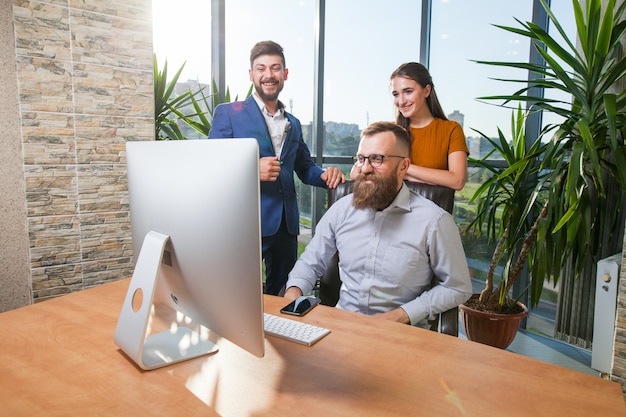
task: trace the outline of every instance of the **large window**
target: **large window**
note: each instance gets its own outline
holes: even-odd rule
[[[324,165],[338,166],[348,177],[352,164],[352,157],[356,154],[361,130],[373,121],[395,120],[395,110],[390,92],[390,75],[401,63],[420,60],[421,3],[413,0],[392,0],[385,2],[384,7],[374,7],[358,0],[326,0],[323,64],[323,127],[322,131],[323,147]]]
[[[525,71],[516,71],[476,64],[474,60],[505,61],[512,60],[526,62],[529,56],[529,43],[521,37],[510,34],[491,25],[496,24],[512,26],[516,25],[513,15],[523,21],[530,21],[532,17],[532,0],[501,2],[490,0],[461,1],[449,0],[450,1],[433,2],[430,56],[430,70],[439,99],[447,115],[456,110],[464,116],[463,122],[464,133],[470,138],[480,136],[472,129],[476,129],[490,136],[495,136],[498,125],[506,132],[510,125],[510,111],[491,104],[485,104],[478,101],[477,97],[499,94],[510,91],[511,86],[491,78],[527,78]],[[472,157],[480,157],[477,153]]]
[[[288,111],[293,113],[304,125],[311,122],[313,113],[314,41],[314,1],[297,1],[269,0],[260,2],[256,0],[230,0],[226,2],[225,21],[226,83],[232,93],[237,93],[241,99],[248,90],[251,84],[248,71],[250,67],[249,57],[251,49],[256,42],[264,40],[272,40],[279,43],[284,49],[286,63],[289,73],[284,89],[280,96]]]
[[[184,64],[185,68],[179,79],[184,82],[191,80],[209,84],[211,80],[210,44],[211,40],[210,20],[211,16],[211,5],[209,1],[201,0],[179,0],[175,2],[168,0],[153,0],[152,12],[153,16],[153,41],[154,49],[161,68],[167,59],[169,78]]]
[[[385,2],[384,7],[365,7],[362,0],[329,0],[326,4],[326,31],[324,97],[324,121],[353,125],[361,129],[375,121],[394,119],[395,114],[389,87],[389,78],[392,71],[402,63],[410,61],[419,61],[421,4],[413,0],[393,0]],[[355,10],[359,11],[357,20]]]
[[[167,79],[170,83],[178,70],[183,68],[172,96],[177,96],[190,90],[197,91],[202,85],[208,93],[211,82],[211,58],[207,48],[201,46],[211,44],[211,28],[209,24],[211,16],[211,4],[202,0],[181,0],[175,4],[168,0],[152,0],[153,28],[153,40],[154,50],[158,63],[158,70],[162,72],[167,62]],[[182,121],[177,125],[186,139],[197,139],[205,136],[184,123]],[[180,109],[188,115],[196,113],[193,106],[189,105]]]
[[[393,70],[404,62],[419,61],[421,4],[413,0],[393,0],[385,2],[384,7],[366,7],[362,0],[328,0],[326,4],[326,22],[324,68],[324,156],[354,156],[358,145],[360,131],[371,122],[385,120],[394,120],[395,113],[389,87],[389,77]],[[351,167],[349,163],[341,166],[347,173]]]

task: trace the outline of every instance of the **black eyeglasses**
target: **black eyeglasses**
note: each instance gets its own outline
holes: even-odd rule
[[[385,158],[405,158],[404,156],[388,155],[372,154],[368,156],[360,155],[353,157],[355,166],[359,167],[363,166],[367,159],[371,166],[375,168],[380,167],[383,163]]]

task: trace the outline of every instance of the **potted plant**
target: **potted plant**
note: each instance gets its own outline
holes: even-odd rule
[[[557,114],[563,119],[559,124],[546,126],[532,145],[521,138],[522,115],[517,111],[510,145],[500,132],[499,142],[491,141],[505,157],[505,168],[492,168],[494,177],[476,191],[474,198],[478,203],[478,215],[472,226],[482,230],[486,228],[487,236],[498,241],[494,260],[504,256],[506,265],[501,284],[494,290],[488,281],[479,301],[480,308],[498,311],[511,304],[509,289],[518,278],[521,270],[527,265],[530,276],[531,307],[537,305],[546,279],[557,282],[563,266],[569,262],[577,274],[586,260],[595,255],[604,242],[605,224],[614,225],[623,231],[624,225],[620,205],[615,209],[607,209],[612,202],[605,193],[607,182],[615,182],[623,195],[626,189],[626,94],[623,88],[614,93],[611,89],[626,76],[626,63],[620,43],[626,31],[625,2],[621,0],[618,6],[615,1],[587,0],[584,11],[577,0],[572,1],[580,47],[570,40],[545,1],[540,1],[553,26],[564,40],[560,43],[535,24],[517,20],[521,28],[498,26],[504,30],[529,38],[545,62],[537,63],[476,61],[481,64],[524,69],[537,76],[530,80],[501,80],[525,85],[510,95],[482,97],[482,99],[503,101],[504,106],[525,101],[533,112],[540,110]],[[556,89],[572,95],[571,103],[533,94],[538,89]],[[477,165],[489,166],[484,160]]]
[[[547,207],[540,195],[541,185],[545,177],[537,160],[545,149],[545,144],[538,140],[527,146],[524,126],[526,117],[520,106],[512,114],[510,140],[498,129],[498,139],[493,139],[478,131],[484,139],[491,143],[493,150],[479,160],[472,159],[473,165],[490,171],[491,175],[476,191],[470,201],[477,204],[476,216],[467,227],[466,231],[474,229],[478,236],[485,232],[488,242],[497,242],[487,274],[485,289],[460,306],[465,333],[469,339],[505,349],[514,338],[522,318],[528,316],[528,307],[509,296],[512,287],[520,276],[528,258],[533,259],[539,221],[545,218]],[[500,282],[494,287],[495,269],[502,259],[504,268]],[[498,153],[502,159],[495,165],[489,158]]]

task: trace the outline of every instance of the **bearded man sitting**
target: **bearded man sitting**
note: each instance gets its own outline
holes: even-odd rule
[[[458,227],[450,214],[428,199],[411,191],[402,181],[410,164],[410,137],[405,129],[394,123],[377,121],[362,131],[355,166],[358,172],[352,193],[334,203],[318,223],[315,235],[289,274],[284,298],[293,299],[311,292],[318,278],[328,267],[335,253],[339,254],[340,277],[342,282],[337,308],[427,328],[428,322],[440,313],[463,303],[471,296],[472,288],[467,264]],[[434,276],[436,285],[432,285]]]

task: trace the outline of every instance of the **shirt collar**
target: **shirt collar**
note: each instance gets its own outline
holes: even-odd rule
[[[403,182],[400,190],[394,199],[391,203],[388,208],[391,207],[397,207],[406,211],[411,211],[410,204],[410,198],[411,194],[409,189],[404,182]]]
[[[269,112],[268,112],[264,102],[260,99],[256,93],[257,92],[253,92],[252,96],[259,107],[261,111],[269,116]],[[285,107],[283,103],[279,100],[278,103],[278,109],[277,113],[269,117],[275,117],[273,116],[279,115],[284,112]]]

